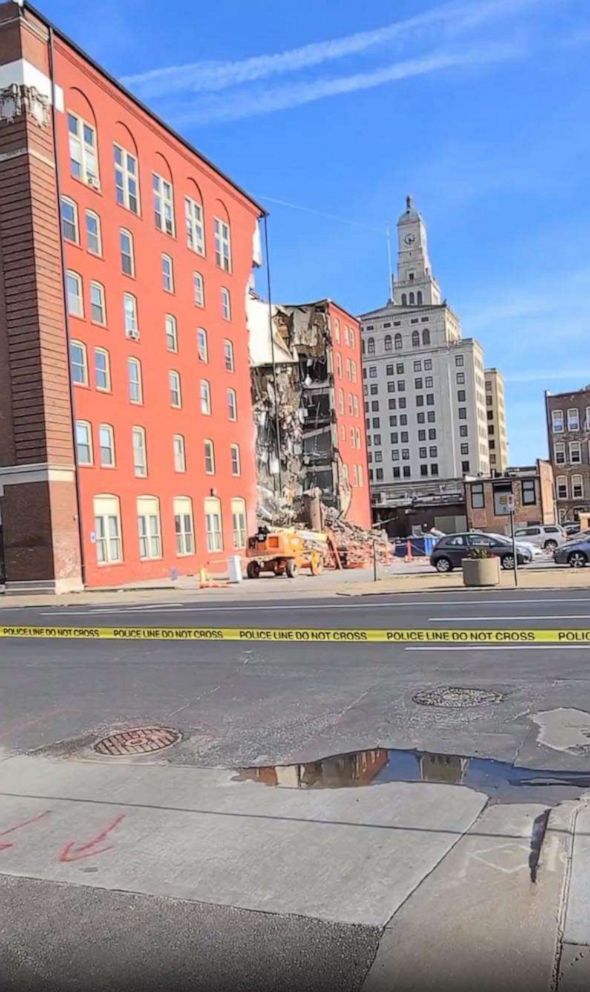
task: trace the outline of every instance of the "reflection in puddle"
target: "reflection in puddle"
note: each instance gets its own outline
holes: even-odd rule
[[[523,801],[532,802],[540,801],[550,804],[569,798],[575,798],[590,787],[590,771],[586,773],[520,767],[492,759],[409,750],[377,748],[332,756],[312,762],[298,764],[252,767],[238,770],[238,781],[252,780],[276,787],[308,789],[358,787],[389,782],[424,782],[462,785],[488,794],[491,800],[497,802]]]

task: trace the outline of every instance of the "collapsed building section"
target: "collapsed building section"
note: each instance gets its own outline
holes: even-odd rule
[[[270,519],[276,524],[305,518],[305,496],[315,495],[338,516],[364,526],[371,525],[364,432],[359,330],[355,319],[341,311],[341,315],[331,312],[335,306],[329,299],[301,305],[276,305],[271,307],[251,293],[248,306],[249,331],[260,517]]]

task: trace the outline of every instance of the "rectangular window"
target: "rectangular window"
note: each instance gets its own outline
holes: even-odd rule
[[[457,401],[462,403],[466,401],[466,391],[464,390],[458,390],[457,393]]]
[[[183,473],[186,471],[185,443],[184,436],[176,433],[173,437],[173,447],[174,469],[176,472]]]
[[[134,156],[116,143],[114,149],[115,184],[116,194],[116,202],[135,214],[139,214],[138,162]]]
[[[467,411],[466,407],[460,407],[458,411],[458,415],[459,419],[463,419],[463,420],[467,418]]]
[[[234,351],[233,344],[228,338],[224,342],[224,362],[226,371],[233,372],[234,370]]]
[[[437,463],[432,463],[430,466],[430,472],[431,476],[438,476],[439,472],[438,465]]]
[[[162,557],[162,547],[160,529],[160,523],[159,504],[157,499],[153,497],[138,497],[137,502],[137,511],[139,546],[139,555],[141,560],[156,559]]]
[[[95,385],[98,391],[110,391],[111,386],[110,375],[110,367],[109,352],[101,348],[96,348],[94,352],[95,380]]]
[[[205,249],[203,219],[203,212],[201,204],[186,196],[185,201],[185,216],[187,239],[187,244],[189,248],[201,255],[205,255]]]
[[[60,203],[62,234],[63,238],[76,244],[80,243],[79,242],[78,213],[77,206],[74,201],[66,197],[62,197]]]
[[[171,183],[159,175],[154,173],[153,176],[153,197],[155,226],[160,230],[167,234],[174,236],[174,222],[173,189]]]
[[[214,218],[215,261],[217,266],[228,272],[231,272],[231,254],[230,231],[229,225],[225,222],[218,218]]]
[[[564,416],[562,410],[552,410],[552,429],[553,433],[562,433],[564,430]]]
[[[399,400],[399,409],[406,409],[406,398],[402,396]]]
[[[394,373],[394,365],[389,363],[386,367],[386,375],[391,377]]]
[[[202,308],[205,306],[205,301],[204,280],[201,273],[195,272],[193,275],[193,289],[195,306]]]
[[[91,427],[89,423],[85,421],[77,421],[75,429],[77,459],[78,465],[92,465],[92,438]]]
[[[418,412],[417,415],[417,423],[422,424],[424,424],[426,421],[424,412]]]
[[[404,365],[403,363],[400,363],[396,364],[396,372],[399,376],[404,374]]]
[[[161,259],[162,283],[164,291],[171,293],[174,293],[174,281],[173,262],[171,257],[166,254],[162,254]]]
[[[417,407],[423,407],[424,405],[424,396],[422,395],[417,395],[415,398],[415,402]]]
[[[582,459],[581,458],[581,446],[580,442],[570,442],[569,448],[570,462],[572,464],[580,464]]]
[[[178,352],[178,346],[177,323],[174,316],[167,314],[165,317],[165,333],[167,350],[173,352]]]
[[[121,530],[119,504],[117,497],[103,496],[96,496],[94,500],[94,527],[97,565],[104,565],[118,562],[122,560]]]
[[[389,423],[390,427],[396,427],[397,425],[397,415],[394,415],[389,417]]]
[[[461,372],[462,373],[456,373],[456,381],[458,385],[466,383],[465,382],[465,373]]]
[[[378,395],[378,385],[376,384],[371,384],[370,389],[370,395]]]
[[[461,455],[468,455],[469,453],[469,447],[468,443],[461,443],[460,447],[460,451]]]
[[[470,486],[471,494],[471,505],[473,509],[481,509],[485,507],[485,502],[484,483],[474,483]]]
[[[124,320],[124,327],[126,336],[133,339],[139,339],[139,332],[137,314],[137,305],[135,297],[131,294],[125,292],[123,296]]]
[[[415,360],[413,364],[413,368],[414,372],[421,372],[422,370],[422,361],[420,360]]]
[[[100,463],[102,467],[114,467],[115,461],[114,435],[112,426],[105,424],[100,424],[99,430]]]
[[[554,451],[555,463],[559,465],[564,465],[566,462],[566,447],[564,442],[554,442]]]
[[[76,341],[71,341],[70,346],[70,367],[72,383],[80,385],[88,385],[87,353],[86,347],[82,342]]]
[[[139,360],[135,358],[129,358],[127,363],[128,375],[128,389],[130,402],[137,404],[142,404],[142,385],[141,364]]]
[[[92,322],[104,326],[106,322],[105,294],[103,285],[94,281],[90,283],[90,314]]]
[[[410,458],[410,454],[409,449],[402,449],[401,454],[402,460],[407,462]]]
[[[434,404],[434,394],[426,394],[426,402],[428,406],[433,406]]]
[[[468,461],[462,461],[462,471],[465,472],[469,472],[470,470],[470,462]]]
[[[423,379],[420,377],[418,377],[414,379],[414,388],[418,390],[423,388]]]
[[[133,461],[134,469],[134,475],[137,477],[145,477],[147,474],[147,463],[145,430],[141,427],[133,427],[132,432]]]
[[[133,237],[131,233],[125,229],[120,229],[119,238],[121,269],[123,273],[132,277],[135,275],[134,252]]]
[[[430,423],[434,423],[436,420],[436,415],[434,411],[428,411],[427,414],[427,422]]]
[[[376,417],[372,418],[372,425],[374,429],[379,429],[380,427],[380,419],[379,417]]]
[[[369,378],[377,378],[377,367],[373,366],[369,368]]]
[[[420,458],[422,459],[427,457],[427,448],[425,447],[420,447],[418,453]]]
[[[211,440],[204,440],[204,458],[205,474],[215,474],[215,460],[214,445]]]
[[[572,488],[572,499],[579,499],[583,498],[583,479],[581,475],[577,474],[571,476]]]
[[[384,473],[382,468],[378,468],[377,470],[376,468],[376,481],[382,481],[384,477]]]
[[[432,370],[432,360],[428,359],[427,358],[424,362],[424,371],[428,371]]]
[[[170,405],[176,408],[180,408],[182,404],[181,385],[180,376],[177,371],[172,370],[168,372],[169,384],[169,391]]]
[[[429,428],[428,431],[428,436],[429,440],[436,440],[436,429]]]
[[[230,446],[231,466],[231,472],[233,476],[238,476],[241,474],[240,451],[238,444],[233,444]]]
[[[211,415],[211,398],[210,385],[207,380],[200,380],[200,403],[201,413],[205,415]]]
[[[464,365],[464,356],[460,355],[456,355],[455,358],[455,366],[458,367],[463,367]]]
[[[423,464],[421,465],[420,466],[420,474],[423,478],[424,477],[428,475],[428,466],[424,464]]]
[[[229,290],[223,286],[220,291],[221,303],[221,310],[222,318],[226,320],[231,320],[231,299]]]
[[[428,375],[425,379],[425,387],[426,389],[433,388],[433,377],[429,376]]]
[[[523,505],[536,505],[536,487],[535,480],[522,480],[522,501]]]
[[[98,256],[102,256],[102,247],[100,217],[92,211],[86,210],[85,215],[86,239],[88,252]]]
[[[567,423],[568,431],[577,431],[580,429],[580,425],[579,410],[576,408],[572,408],[567,410]]]
[[[228,418],[231,421],[237,421],[237,398],[235,390],[231,388],[227,390],[227,396]]]
[[[231,501],[232,518],[233,540],[234,548],[239,549],[246,547],[247,531],[245,500],[237,498]]]
[[[209,498],[205,500],[205,514],[206,530],[207,550],[211,552],[219,551],[223,549],[223,543],[221,519],[221,505],[219,499],[215,498]]]
[[[67,304],[68,314],[74,316],[83,317],[84,313],[82,287],[82,280],[79,274],[72,271],[67,271],[66,276]]]
[[[398,380],[397,384],[397,388],[398,392],[404,392],[405,390],[405,381],[403,380]]]
[[[184,556],[194,554],[195,549],[192,506],[191,500],[185,497],[176,497],[173,504],[176,546],[176,552],[178,556]]]
[[[556,480],[556,485],[557,499],[568,499],[568,482],[566,476],[558,476]]]
[[[98,187],[99,183],[96,134],[95,128],[79,117],[68,112],[68,128],[70,163],[71,175],[92,186]]]
[[[208,348],[207,333],[205,329],[199,328],[197,331],[197,348],[199,360],[205,363],[208,363]]]
[[[382,452],[379,451],[374,454],[374,458],[376,462],[382,462]]]
[[[390,394],[395,392],[395,382],[390,380],[387,384],[387,390]],[[377,392],[377,386],[375,386],[375,392]]]

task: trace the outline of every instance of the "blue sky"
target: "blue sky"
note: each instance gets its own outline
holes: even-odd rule
[[[386,227],[393,226],[410,191],[427,222],[434,273],[462,322],[464,335],[477,337],[485,348],[487,364],[500,367],[506,376],[511,464],[525,464],[546,453],[543,390],[564,391],[590,383],[590,221],[589,174],[590,0],[388,0],[321,2],[317,0],[222,0],[209,6],[189,0],[168,0],[164,6],[145,0],[108,0],[86,5],[81,19],[79,0],[38,0],[43,12],[269,208],[274,298],[291,301],[330,296],[355,313],[381,306],[387,297]]]

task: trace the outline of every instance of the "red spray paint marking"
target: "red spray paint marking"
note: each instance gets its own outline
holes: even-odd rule
[[[50,814],[51,810],[46,810],[5,830],[0,832],[0,837],[4,836],[20,829],[30,824],[38,821]],[[0,840],[0,851],[14,846],[14,842],[7,842]]]
[[[83,844],[76,847],[74,842],[67,842],[61,851],[58,858],[59,862],[69,862],[101,854],[112,849],[112,845],[96,849],[96,845],[102,843],[106,838],[119,824],[124,818],[126,814],[120,814],[113,822],[91,840]]]

